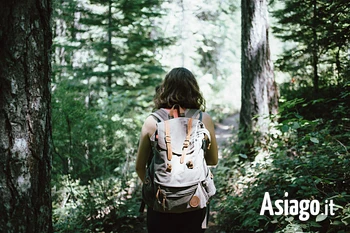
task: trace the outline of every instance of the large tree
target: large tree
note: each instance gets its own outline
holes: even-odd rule
[[[50,78],[51,74],[50,53],[52,36],[50,27],[51,5],[51,0],[19,0],[15,1],[0,1],[0,136],[0,232],[12,233],[38,233],[53,232],[51,218],[51,194],[50,182],[51,162],[49,141],[51,135],[50,112]]]
[[[240,119],[241,140],[253,131],[265,133],[268,125],[268,116],[272,113],[277,113],[277,90],[274,78],[273,68],[270,56],[269,39],[269,26],[268,21],[267,0],[241,0],[242,28],[241,46],[242,50],[241,72],[242,76],[242,91]]]

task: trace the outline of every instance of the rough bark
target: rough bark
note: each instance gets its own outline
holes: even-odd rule
[[[269,25],[268,22],[267,0],[241,0],[242,16],[242,60],[241,64],[242,84],[242,102],[240,116],[240,125],[241,135],[245,135],[253,130],[257,130],[258,132],[265,133],[269,122],[268,118],[269,114],[277,112],[277,88],[274,80],[273,67],[270,56],[270,52],[268,36]]]
[[[0,2],[0,144],[0,232],[12,233],[31,232],[39,233],[53,232],[51,216],[51,199],[50,176],[51,169],[50,140],[51,133],[50,110],[50,78],[51,74],[50,53],[52,39],[50,26],[51,6],[50,0],[10,0]]]

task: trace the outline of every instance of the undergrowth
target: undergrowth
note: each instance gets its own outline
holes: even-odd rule
[[[344,87],[323,90],[316,96],[312,96],[310,91],[304,91],[288,93],[281,98],[279,116],[276,116],[277,121],[271,124],[269,133],[263,141],[253,147],[253,151],[244,152],[240,150],[242,142],[238,142],[237,138],[232,138],[230,142],[232,146],[226,148],[218,166],[214,169],[217,192],[211,206],[215,219],[217,232],[316,232],[350,232],[350,156],[349,149],[350,127],[350,110],[348,104],[350,100],[350,85]],[[140,205],[140,185],[135,172],[130,172],[128,176],[118,174],[104,178],[94,179],[87,183],[80,182],[79,180],[64,176],[56,183],[52,190],[53,202],[53,219],[55,232],[129,232],[138,233],[145,232],[145,218],[137,213]],[[324,212],[325,204],[333,201],[335,205],[334,209],[335,215],[311,215],[307,221],[299,220],[300,215],[273,215],[266,211],[260,216],[264,195],[268,192],[273,203],[276,200],[318,200],[320,204],[320,213]],[[254,154],[254,159],[249,158]],[[274,207],[273,211],[278,210]]]
[[[140,190],[138,190],[136,174],[126,179],[120,179],[124,176],[119,176],[97,179],[90,181],[87,185],[81,184],[79,180],[75,180],[68,176],[63,176],[59,183],[62,186],[54,186],[52,190],[53,198],[53,219],[55,232],[64,233],[79,232],[79,233],[102,232],[108,233],[117,232],[130,232],[139,233],[144,232],[144,218],[140,217],[138,212],[140,205]]]
[[[215,208],[218,213],[216,220],[221,232],[350,232],[350,155],[349,151],[350,125],[350,111],[349,107],[350,97],[350,87],[348,83],[343,87],[329,88],[320,91],[317,96],[312,96],[310,91],[300,91],[299,95],[285,92],[281,100],[278,120],[271,124],[269,133],[264,141],[255,146],[251,154],[256,155],[252,162],[246,155],[241,153],[239,143],[235,137],[231,139],[232,146],[224,151],[224,157],[215,171],[218,190],[218,196],[215,201]],[[295,200],[299,202],[303,200],[317,200],[320,204],[320,209],[318,213],[313,212],[306,221],[300,219],[301,212],[286,215],[282,214],[278,215],[273,214],[278,210],[274,204],[275,200],[281,200],[289,205],[287,209],[293,205],[288,200]],[[273,206],[273,212],[265,211],[261,216],[260,213],[266,191],[268,192]],[[329,208],[332,199],[334,205],[334,215],[330,215]],[[325,211],[326,203],[328,207],[328,215],[321,215]]]

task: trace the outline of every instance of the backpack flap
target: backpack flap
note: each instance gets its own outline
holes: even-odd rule
[[[206,138],[207,144],[206,149],[210,144],[211,139],[209,131],[204,127],[203,123],[196,119],[190,118],[186,118],[182,117],[180,118],[176,118],[166,121],[162,121],[157,123],[158,144],[159,148],[163,150],[167,150],[166,125],[167,123],[170,131],[171,149],[173,154],[180,155],[182,154],[184,143],[186,139],[188,134],[187,129],[191,128],[189,143],[187,151],[187,155],[188,154],[192,153],[196,148],[198,146],[202,147],[202,140]],[[191,119],[192,121],[191,127],[188,126],[188,120]]]
[[[164,121],[157,123],[158,127],[157,131],[158,135],[158,145],[161,150],[168,150],[167,144],[167,140],[170,140],[166,136],[166,125],[168,125],[169,129],[171,143],[171,150],[174,155],[181,156],[183,151],[185,141],[188,133],[187,130],[189,128],[188,123],[188,119],[192,119],[190,137],[187,149],[187,154],[192,153],[195,148],[195,143],[193,135],[195,132],[196,125],[198,121],[195,119],[182,117],[180,118],[176,118],[168,120],[169,121]]]

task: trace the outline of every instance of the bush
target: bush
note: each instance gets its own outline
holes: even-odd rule
[[[220,203],[215,207],[218,208],[218,224],[224,232],[345,232],[350,230],[350,156],[348,143],[350,134],[350,109],[344,107],[350,101],[347,87],[337,92],[337,96],[330,99],[325,98],[319,99],[307,100],[301,96],[285,102],[281,105],[281,114],[280,121],[271,126],[269,137],[254,148],[255,161],[242,161],[246,156],[237,151],[239,142],[234,147],[227,151],[222,164],[215,171],[219,186]],[[325,215],[310,216],[309,221],[301,221],[297,216],[271,215],[265,211],[264,215],[260,215],[265,192],[269,192],[272,202],[278,199],[287,200],[317,200],[321,203],[320,214],[324,211],[325,203],[329,203],[332,199],[335,204],[335,216]],[[315,117],[315,111],[310,114],[312,109],[323,109],[329,113]],[[287,192],[289,197],[284,197]]]
[[[111,177],[104,179],[97,179],[93,180],[86,185],[82,185],[79,180],[74,180],[69,177],[63,177],[60,184],[60,189],[56,186],[53,190],[53,199],[55,200],[53,204],[53,219],[55,232],[65,233],[72,232],[114,232],[111,230],[117,230],[117,232],[130,232],[130,229],[124,231],[120,231],[121,226],[126,223],[125,218],[135,219],[138,214],[139,203],[140,197],[135,194],[140,192],[135,192],[137,178],[135,172],[132,178],[124,181],[116,177]]]

